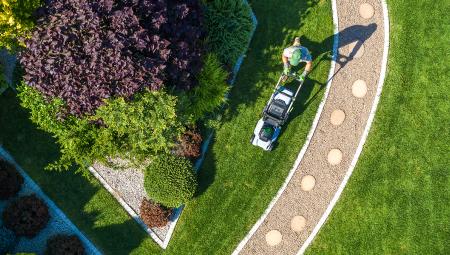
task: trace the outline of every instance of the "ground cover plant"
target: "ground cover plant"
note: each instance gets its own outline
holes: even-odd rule
[[[73,235],[66,235],[62,234],[58,235],[52,237],[47,241],[45,255],[58,255],[62,254],[71,255],[84,255],[85,251],[84,247],[81,241],[77,236]]]
[[[442,24],[449,24],[449,3],[444,1],[423,1],[389,0],[388,5],[390,20],[390,44],[387,76],[373,126],[359,161],[339,201],[311,247],[307,250],[307,254],[347,254],[351,253],[390,254],[449,254],[450,220],[450,178],[449,174],[450,128],[448,124],[450,109],[450,91],[448,86],[450,29],[443,29]],[[422,9],[431,4],[435,7],[426,12]]]
[[[3,226],[0,226],[0,254],[6,254],[12,250],[16,243],[17,239],[14,233],[14,232]]]
[[[301,92],[290,121],[280,138],[280,146],[269,156],[248,143],[249,137],[281,71],[280,56],[283,48],[297,35],[307,35],[312,40],[320,42],[332,35],[331,5],[329,1],[313,1],[310,6],[306,2],[296,1],[285,1],[281,4],[277,1],[250,1],[259,21],[259,25],[228,102],[229,106],[199,173],[199,196],[192,201],[187,203],[165,254],[229,254],[257,220],[283,181],[304,141],[320,101],[329,69],[329,62],[322,58],[323,49],[331,50],[332,44],[325,44],[318,48],[310,48],[314,57],[316,67]],[[163,252],[132,219],[120,207],[112,196],[95,180],[88,180],[68,172],[43,172],[42,168],[57,157],[59,152],[54,139],[47,134],[37,130],[35,125],[30,122],[26,111],[20,108],[14,94],[10,90],[0,98],[0,123],[8,123],[0,135],[0,141],[14,156],[20,164],[81,230],[107,254],[158,254]],[[280,16],[278,12],[287,14]]]
[[[7,206],[3,213],[3,221],[6,227],[14,232],[18,236],[23,236],[31,238],[37,235],[47,224],[50,218],[47,205],[40,199],[34,195],[27,195],[19,198]]]
[[[167,225],[168,223],[173,210],[165,207],[152,201],[145,199],[141,202],[140,211],[140,216],[145,224],[149,227],[163,227]]]
[[[6,200],[16,195],[19,191],[24,181],[22,176],[18,173],[14,166],[4,160],[0,158],[0,200]]]

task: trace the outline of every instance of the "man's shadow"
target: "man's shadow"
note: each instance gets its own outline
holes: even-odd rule
[[[314,64],[313,70],[321,61],[328,60],[333,60],[339,65],[339,69],[335,73],[335,74],[346,65],[353,60],[358,52],[364,44],[372,35],[377,30],[377,24],[373,23],[367,25],[355,25],[348,27],[334,35],[328,37],[321,42],[316,42],[311,40],[306,36],[301,36],[301,41],[302,45],[310,49],[312,56],[320,60]],[[351,53],[345,48],[349,46],[354,43]],[[333,45],[333,48],[326,47],[329,45]],[[337,42],[334,41],[335,36],[337,38]],[[336,52],[332,49],[336,47]],[[337,43],[337,47],[333,44]]]
[[[289,118],[288,123],[293,119],[302,114],[306,109],[318,96],[335,75],[344,67],[353,60],[360,49],[364,44],[372,35],[376,30],[378,26],[374,23],[367,25],[356,25],[346,28],[338,33],[328,37],[320,42],[312,41],[306,36],[301,36],[301,45],[309,49],[315,61],[311,71],[312,73],[322,61],[335,61],[339,66],[332,76],[324,83],[311,79],[307,78],[299,93],[299,98],[295,101],[297,102]],[[314,84],[319,84],[320,88],[311,97],[310,95],[313,90]],[[348,52],[347,46],[354,44],[351,52]],[[333,40],[336,36],[337,41]]]

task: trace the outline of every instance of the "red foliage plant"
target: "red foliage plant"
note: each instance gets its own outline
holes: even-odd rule
[[[22,176],[18,173],[14,166],[4,160],[0,158],[0,200],[5,200],[10,198],[16,195],[19,191],[23,182],[24,181]]]
[[[37,89],[48,98],[61,98],[67,104],[67,113],[78,116],[92,114],[107,98],[119,96],[131,99],[135,93],[147,88],[158,90],[165,84],[186,90],[190,89],[196,85],[195,75],[200,71],[202,61],[204,30],[202,26],[203,12],[198,0],[53,0],[47,8],[47,15],[39,20],[31,39],[27,41],[27,47],[20,55],[20,61],[25,71],[24,78],[27,84]]]
[[[31,238],[37,235],[47,224],[50,218],[50,217],[47,205],[40,199],[33,195],[24,196],[13,202],[7,207],[3,213],[3,218],[4,224],[7,228],[11,230],[18,236],[23,236]]]
[[[175,154],[179,156],[185,157],[190,159],[194,159],[198,158],[201,154],[201,147],[202,139],[201,134],[193,130],[188,130],[188,131],[184,133],[181,137],[177,146],[175,150]]]
[[[163,206],[153,202],[146,199],[145,199],[141,202],[140,211],[140,215],[145,224],[150,227],[162,227],[166,226],[169,221],[170,216],[172,213],[172,209],[167,208]]]

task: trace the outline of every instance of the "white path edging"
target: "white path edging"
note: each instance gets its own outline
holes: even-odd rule
[[[309,145],[317,127],[320,118],[327,98],[331,87],[335,70],[337,54],[338,50],[339,39],[338,30],[338,19],[336,5],[336,0],[332,0],[333,24],[334,27],[333,31],[334,35],[333,40],[333,57],[331,63],[326,90],[314,119],[312,126],[309,132],[306,140],[296,160],[285,181],[263,214],[260,218],[245,237],[239,244],[233,252],[232,255],[237,255],[243,249],[246,244],[261,225],[264,221],[284,191],[287,187],[292,177],[296,171]]]
[[[56,215],[62,219],[72,230],[80,239],[84,243],[86,250],[90,252],[87,254],[100,255],[102,254],[89,240],[70,220],[55,204],[40,188],[31,178],[25,171],[4,148],[0,145],[0,156],[4,158],[15,166],[17,171],[22,175],[25,180],[30,186],[38,196],[44,200],[49,208],[54,211]]]
[[[382,63],[379,80],[378,82],[376,95],[369,115],[368,120],[361,139],[351,163],[347,172],[345,175],[343,180],[333,198],[327,208],[325,212],[322,216],[310,235],[305,242],[301,247],[298,254],[303,254],[316,236],[330,214],[333,208],[337,202],[351,175],[355,167],[367,138],[376,113],[377,107],[380,99],[383,86],[386,74],[387,67],[387,63],[389,44],[389,21],[387,5],[385,0],[381,0],[382,2],[383,17],[384,29],[384,46],[383,50]]]

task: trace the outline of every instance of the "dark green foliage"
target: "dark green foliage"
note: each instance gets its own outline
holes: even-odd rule
[[[73,235],[64,235],[56,235],[47,240],[47,245],[45,255],[84,255],[85,251],[84,247],[81,241],[77,236]]]
[[[2,63],[0,60],[0,94],[4,92],[8,87],[7,81],[6,81],[5,77],[4,68]]]
[[[3,220],[6,227],[14,232],[18,236],[24,236],[30,238],[34,237],[46,226],[50,218],[47,205],[40,199],[33,194],[33,195],[24,196],[13,202],[4,210],[3,215]]]
[[[64,119],[54,116],[60,116],[60,110],[63,104],[62,100],[58,99],[48,102],[44,98],[35,88],[24,85],[19,88],[19,95],[22,106],[31,111],[31,120],[36,123],[42,129],[54,135],[61,148],[61,157],[56,163],[49,166],[50,169],[67,169],[75,162],[81,167],[87,164],[91,164],[95,161],[106,162],[108,157],[120,157],[131,161],[136,164],[147,158],[162,152],[168,152],[174,145],[175,139],[180,136],[183,131],[183,127],[178,121],[175,109],[176,103],[176,98],[162,91],[147,91],[136,95],[133,101],[127,102],[122,98],[110,99],[98,109],[95,115],[88,118],[81,119],[70,115]]]
[[[245,51],[250,39],[250,35],[252,28],[251,8],[241,0],[208,0],[206,3],[205,22],[208,30],[207,43],[210,50],[218,55],[221,62],[230,67],[234,65],[241,54],[242,55]]]
[[[164,154],[157,157],[147,168],[145,174],[145,188],[150,198],[163,205],[169,207],[177,207],[190,200],[194,195],[197,189],[197,181],[192,164],[189,160],[169,154]]]
[[[23,178],[17,171],[14,166],[4,160],[0,158],[0,200],[5,200],[10,198],[16,195],[19,191],[23,182]]]
[[[182,95],[180,101],[181,110],[187,115],[192,117],[195,120],[203,118],[205,114],[213,111],[223,104],[226,100],[225,95],[228,91],[229,87],[226,81],[228,77],[228,73],[223,68],[216,55],[214,54],[209,54],[206,58],[203,68],[198,76],[199,85],[192,90]]]
[[[4,227],[0,227],[0,254],[5,254],[11,251],[16,243],[16,237],[14,233],[14,232]]]

